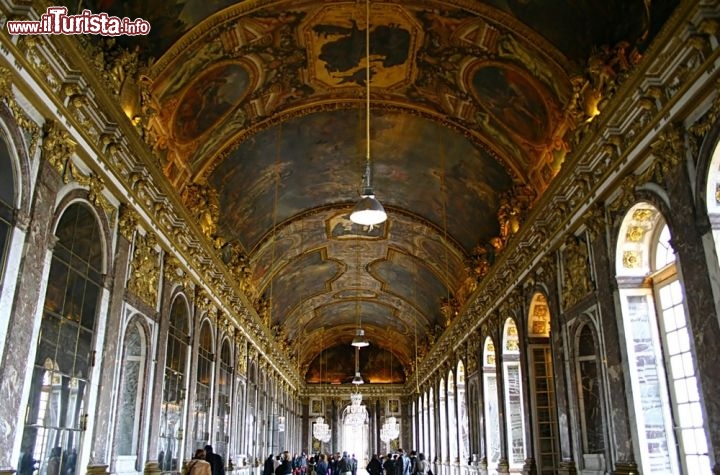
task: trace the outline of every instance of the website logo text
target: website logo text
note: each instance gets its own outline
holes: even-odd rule
[[[75,15],[69,15],[66,7],[55,6],[48,7],[46,13],[42,14],[39,21],[7,21],[8,32],[12,35],[40,35],[44,34],[63,35],[88,34],[108,36],[116,36],[127,35],[132,36],[149,34],[151,28],[149,22],[139,18],[132,20],[126,17],[122,18],[115,16],[110,16],[106,13],[93,14],[90,10],[83,10],[81,14]]]

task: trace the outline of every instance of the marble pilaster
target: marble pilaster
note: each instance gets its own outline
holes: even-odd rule
[[[605,224],[604,220],[600,223],[595,223],[601,230],[591,242],[592,256],[596,273],[596,296],[600,314],[599,323],[599,330],[604,343],[604,370],[607,383],[604,394],[608,395],[615,394],[623,395],[627,394],[624,376],[625,372],[620,344],[618,324],[619,320],[613,295],[617,288],[612,267],[612,262],[608,253],[609,245],[605,241]],[[623,460],[634,464],[634,454],[631,431],[629,423],[629,410],[626,397],[605,397],[610,419],[608,423],[608,460]]]
[[[110,288],[110,301],[106,327],[105,343],[102,355],[102,366],[103,370],[101,376],[100,387],[105,389],[99,393],[96,421],[114,422],[113,414],[115,411],[113,405],[115,391],[113,387],[117,372],[121,369],[122,363],[115,360],[120,353],[117,348],[122,344],[118,337],[123,334],[121,327],[123,320],[123,299],[129,250],[129,244],[124,237],[119,237],[114,258],[114,275],[106,278],[107,284]],[[110,463],[113,471],[112,461],[107,459],[107,455],[113,451],[108,447],[109,437],[93,437],[93,450],[96,463]],[[103,429],[113,431],[115,427]]]
[[[559,294],[557,286],[554,282],[548,282],[549,288],[548,303],[551,309],[551,343],[553,366],[553,379],[555,383],[555,395],[558,436],[557,440],[560,450],[560,460],[572,460],[572,442],[570,422],[571,418],[570,403],[568,395],[569,391],[567,377],[568,343],[566,339],[566,324],[560,311],[558,299]]]
[[[25,256],[19,268],[19,279],[8,326],[8,335],[13,335],[8,340],[0,367],[0,459],[0,470],[13,470],[21,452],[21,437],[23,432],[24,402],[29,391],[29,380],[32,370],[40,319],[46,286],[46,277],[48,270],[48,252],[56,241],[51,228],[53,216],[55,197],[60,186],[60,178],[52,168],[43,162],[35,192],[31,213],[31,221],[25,241]]]

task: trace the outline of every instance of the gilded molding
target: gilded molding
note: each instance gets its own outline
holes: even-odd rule
[[[205,316],[209,318],[215,323],[217,313],[217,309],[213,300],[210,296],[205,289],[200,289],[196,296],[196,305],[197,311],[196,315],[199,317]]]
[[[43,41],[41,36],[25,35],[19,37],[17,45],[18,49],[25,57],[34,68],[37,71],[41,74],[46,83],[55,94],[59,93],[61,88],[61,82],[55,69],[51,67],[46,56],[41,52],[40,43],[42,42],[45,47],[50,41]]]
[[[157,303],[159,276],[160,272],[159,265],[159,254],[156,249],[157,243],[155,236],[149,232],[144,236],[138,233],[135,238],[135,246],[132,263],[132,269],[128,283],[127,288],[154,309]]]
[[[103,209],[108,217],[108,221],[112,224],[115,218],[117,209],[103,193],[105,187],[104,180],[98,175],[93,173],[85,174],[74,164],[71,159],[66,162],[63,179],[66,184],[74,180],[75,182],[88,189],[88,200],[97,207]]]
[[[193,281],[189,273],[185,269],[177,257],[168,253],[165,258],[165,262],[163,268],[164,280],[167,282],[174,282],[182,285],[187,290],[191,289]]]
[[[680,123],[674,123],[664,130],[650,146],[655,159],[647,170],[641,174],[642,181],[653,181],[659,184],[663,184],[674,175],[675,170],[685,157],[684,152],[685,152],[684,141],[685,129]]]
[[[132,242],[134,234],[139,223],[139,217],[136,211],[127,204],[123,204],[120,206],[119,217],[119,233],[130,242]]]
[[[54,120],[47,120],[43,128],[44,133],[42,145],[43,157],[61,176],[65,176],[67,163],[75,151],[77,144],[71,137],[69,133]]]
[[[584,220],[590,240],[593,241],[604,233],[607,225],[607,219],[604,204],[597,202],[589,207],[584,216]]]
[[[218,221],[220,216],[219,199],[218,192],[208,184],[203,184],[193,183],[186,186],[181,194],[181,198],[185,206],[197,221],[203,234],[211,241],[215,241]]]
[[[16,102],[15,95],[12,82],[13,78],[13,74],[8,68],[0,67],[0,99],[6,103],[19,127],[30,135],[29,156],[33,157],[37,148],[38,143],[40,139],[40,128],[26,113]]]
[[[238,350],[237,363],[236,369],[237,373],[243,375],[247,375],[248,344],[244,337],[240,336],[236,336],[236,341]]]
[[[575,236],[571,236],[567,239],[565,248],[562,250],[563,264],[562,305],[564,310],[566,310],[572,307],[593,290],[593,284],[590,275],[590,266],[589,255],[586,242],[581,238]]]

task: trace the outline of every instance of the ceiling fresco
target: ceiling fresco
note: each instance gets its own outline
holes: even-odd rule
[[[117,50],[126,47],[137,61],[135,91],[139,97],[126,110],[157,158],[160,168],[228,266],[266,326],[289,351],[308,382],[346,382],[354,375],[354,353],[348,347],[360,320],[372,345],[360,353],[366,382],[401,381],[469,300],[475,289],[563,165],[564,158],[579,138],[575,131],[601,113],[604,94],[637,63],[678,0],[605,0],[369,1],[369,19],[363,2],[334,0],[158,1],[84,0],[78,7],[150,21],[152,33],[145,37],[107,39],[107,61],[123,57]],[[363,181],[368,120],[374,191],[389,213],[388,222],[376,227],[361,227],[348,220]],[[370,118],[366,117],[366,66],[370,71]],[[323,349],[330,366],[321,378],[319,358]]]
[[[208,182],[220,193],[220,235],[228,240],[239,239],[248,251],[254,249],[263,235],[275,225],[312,207],[348,204],[356,197],[361,184],[364,155],[364,118],[354,111],[346,110],[316,113],[291,120],[276,128],[263,131],[245,142],[214,171]],[[397,112],[381,112],[371,116],[371,143],[374,159],[374,183],[376,192],[386,207],[413,211],[458,240],[468,253],[481,237],[490,237],[498,232],[494,217],[499,201],[499,194],[510,189],[512,182],[505,169],[491,156],[455,132],[427,119]],[[455,212],[448,213],[449,204]]]

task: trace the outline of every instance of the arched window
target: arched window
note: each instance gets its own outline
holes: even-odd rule
[[[485,341],[483,356],[483,387],[485,406],[484,404],[486,427],[486,442],[488,466],[495,470],[500,459],[501,452],[500,439],[500,427],[498,393],[497,382],[495,346],[491,338],[487,337]]]
[[[711,474],[704,418],[695,366],[691,330],[688,325],[685,304],[685,290],[680,280],[674,252],[670,243],[670,231],[660,212],[650,204],[638,203],[629,210],[620,229],[616,266],[632,395],[632,406],[634,410],[642,472],[655,474],[686,473]]]
[[[10,241],[10,237],[12,226],[15,199],[14,170],[12,160],[5,140],[0,137],[0,292],[2,289],[2,285],[4,278],[4,273]]]
[[[143,402],[144,402],[147,343],[145,332],[139,322],[135,320],[128,325],[124,336],[121,378],[118,394],[118,400],[115,435],[115,452],[118,456],[118,465],[122,462],[127,469],[139,471],[137,456],[140,452]]]
[[[457,389],[458,411],[458,423],[460,446],[460,455],[461,463],[467,464],[470,456],[469,421],[467,409],[467,398],[465,376],[465,371],[463,362],[459,360],[457,367]]]
[[[429,425],[428,430],[429,442],[429,453],[433,455],[433,458],[429,458],[432,460],[438,455],[436,449],[436,436],[435,409],[434,394],[432,386],[430,389],[429,396],[428,406],[429,410]]]
[[[549,307],[545,296],[541,293],[535,293],[531,301],[528,316],[528,350],[531,392],[531,405],[533,413],[533,427],[534,451],[538,468],[538,473],[547,474],[556,473],[560,457],[558,443],[557,415],[554,390],[555,386],[552,353],[550,346],[550,329],[551,317]]]
[[[214,451],[222,456],[224,460],[227,460],[227,455],[230,429],[231,407],[231,392],[233,367],[229,340],[224,340],[220,354],[220,358],[217,384],[216,409],[217,416],[216,423],[217,439],[215,440]]]
[[[707,212],[710,218],[712,225],[712,231],[715,245],[716,265],[720,265],[720,261],[716,261],[720,258],[720,164],[720,143],[718,143],[713,152],[707,178],[705,191]]]
[[[440,429],[439,433],[440,437],[439,439],[440,443],[439,449],[440,453],[440,459],[444,462],[449,461],[448,438],[447,402],[447,390],[445,380],[441,378],[438,392],[439,412],[439,421]]]
[[[417,399],[417,403],[418,427],[418,435],[419,439],[417,445],[418,450],[424,453],[427,453],[427,439],[425,435],[425,406],[423,403],[423,399],[425,396],[425,394],[420,394]]]
[[[160,435],[158,443],[158,460],[162,471],[174,471],[179,470],[183,435],[183,414],[185,409],[187,386],[186,378],[188,361],[190,335],[189,326],[189,313],[186,299],[179,297],[173,301],[169,316],[169,323],[164,375],[163,395],[160,418]]]
[[[201,448],[210,443],[210,427],[212,379],[213,371],[213,340],[210,324],[207,320],[202,323],[199,335],[198,360],[197,365],[195,412],[195,422],[194,439],[196,448]]]
[[[605,426],[603,414],[603,403],[601,387],[601,379],[597,348],[591,324],[587,323],[580,327],[576,339],[576,376],[578,384],[578,402],[582,434],[583,453],[592,455],[598,459],[595,465],[601,467],[605,466],[604,456],[605,446]]]
[[[522,468],[525,459],[524,426],[524,419],[522,393],[522,382],[520,366],[520,356],[519,341],[516,324],[512,319],[508,318],[505,323],[503,335],[503,360],[506,418],[506,432],[509,451],[508,457],[511,468]]]
[[[55,233],[58,239],[53,251],[30,390],[23,437],[22,453],[29,454],[40,463],[40,473],[45,473],[49,459],[66,467],[66,474],[74,474],[82,443],[88,409],[86,400],[90,373],[96,356],[93,348],[102,278],[102,250],[100,229],[95,216],[86,205],[77,203],[69,206],[62,215]]]
[[[263,457],[259,459],[264,460],[264,455],[256,453],[257,448],[256,427],[257,388],[256,379],[256,366],[253,362],[248,365],[248,393],[245,424],[245,433],[246,453],[253,457]]]
[[[449,462],[459,462],[458,441],[458,430],[456,418],[457,411],[456,404],[455,388],[454,375],[451,369],[448,374],[447,391],[448,420],[449,444]]]

